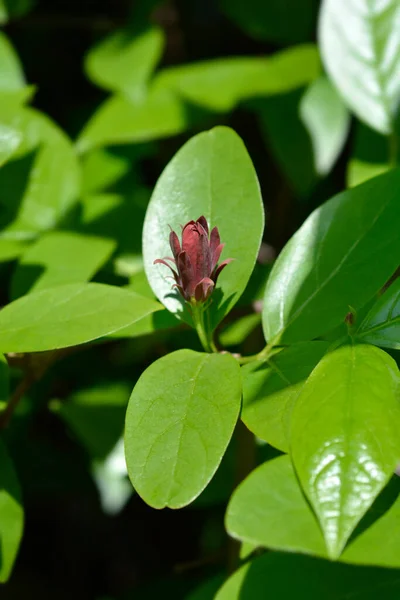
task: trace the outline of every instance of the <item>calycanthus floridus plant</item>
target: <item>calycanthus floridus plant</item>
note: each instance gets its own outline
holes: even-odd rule
[[[263,210],[256,174],[240,138],[229,128],[220,127],[194,137],[182,148],[161,175],[148,208],[143,235],[144,267],[155,295],[179,319],[195,328],[204,352],[181,349],[159,359],[142,374],[132,393],[126,415],[125,445],[127,465],[132,484],[146,502],[156,508],[179,508],[193,501],[212,479],[233,435],[239,418],[255,437],[238,435],[235,458],[240,465],[244,444],[267,443],[282,453],[279,457],[247,466],[248,475],[231,496],[226,516],[228,534],[255,547],[299,552],[351,563],[385,565],[384,542],[394,515],[400,511],[400,499],[374,523],[374,543],[370,542],[368,528],[355,535],[354,530],[390,480],[400,459],[400,437],[399,370],[393,357],[378,347],[400,348],[400,299],[398,279],[381,293],[398,266],[400,214],[400,173],[395,169],[348,191],[342,192],[314,211],[281,252],[267,280],[261,317],[267,345],[254,356],[231,355],[218,342],[217,329],[246,288],[259,251],[264,224]],[[385,248],[377,260],[371,260],[370,245]],[[223,248],[229,258],[219,263]],[[181,225],[181,240],[175,233]]]

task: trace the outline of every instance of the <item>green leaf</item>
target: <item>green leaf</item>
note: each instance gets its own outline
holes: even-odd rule
[[[348,566],[296,555],[287,555],[276,553],[268,553],[248,562],[235,572],[226,582],[215,597],[215,600],[252,600],[266,598],[285,600],[350,600],[375,600],[379,597],[383,600],[396,600],[400,593],[400,584],[398,570],[379,569]]]
[[[335,89],[326,77],[321,77],[309,86],[301,101],[300,108],[300,116],[310,135],[313,147],[316,172],[321,176],[328,174],[334,165],[345,144],[350,125],[350,116],[346,107]]]
[[[350,108],[359,118],[381,133],[391,133],[393,126],[393,119],[397,110],[400,97],[400,80],[397,75],[400,68],[400,5],[398,0],[386,0],[382,2],[370,2],[370,0],[324,0],[321,8],[319,30],[319,36],[322,58],[329,75]]]
[[[190,350],[179,350],[156,361],[141,376],[132,393],[127,410],[125,430],[125,450],[129,476],[135,489],[146,502],[155,508],[179,508],[192,502],[206,486],[216,471],[232,435],[240,409],[241,397],[241,380],[239,364],[231,355],[197,353]]]
[[[63,285],[27,295],[9,304],[0,311],[0,352],[36,352],[72,346],[100,338],[129,325],[162,308],[158,303],[118,287],[100,284],[90,283]]]
[[[283,350],[266,361],[256,361],[242,367],[243,385],[243,404],[241,418],[250,431],[273,446],[285,452],[289,452],[289,443],[288,438],[290,423],[290,414],[293,406],[311,372],[327,351],[328,344],[324,342],[310,342],[298,344]]]
[[[286,44],[290,44],[307,41],[312,38],[318,5],[316,0],[263,0],[248,0],[244,2],[240,0],[220,0],[221,9],[232,19],[237,26],[245,31],[252,37],[258,40],[263,40]]]
[[[221,273],[210,310],[212,323],[215,327],[236,302],[244,290],[254,267],[262,236],[264,223],[263,207],[256,173],[242,141],[233,130],[223,127],[218,127],[209,131],[198,134],[182,147],[163,172],[158,181],[147,210],[143,232],[143,253],[146,275],[155,294],[171,312],[188,320],[187,311],[182,315],[184,304],[178,293],[171,289],[171,280],[167,278],[167,270],[161,265],[153,265],[155,259],[170,255],[169,238],[169,225],[176,231],[180,232],[180,225],[204,215],[212,227],[217,226],[225,246],[222,257],[236,259]]]
[[[18,264],[11,282],[11,295],[14,299],[27,293],[66,284],[84,282],[90,279],[110,257],[115,247],[114,241],[92,236],[86,236],[71,232],[51,232],[44,235],[25,252]]]
[[[21,132],[16,129],[10,127],[6,125],[0,124],[0,167],[13,155],[18,148],[21,142],[22,138]]]
[[[2,439],[0,437],[0,545],[1,549],[0,562],[0,582],[3,583],[7,581],[11,573],[22,536],[24,518],[19,483],[12,463]]]
[[[90,50],[86,57],[85,64],[85,70],[89,78],[96,84],[108,90],[122,92],[131,97],[139,97],[145,94],[148,80],[160,59],[164,44],[164,37],[161,29],[152,27],[138,35],[135,31],[120,30],[113,33],[107,37]]]
[[[229,534],[245,543],[277,550],[305,553],[327,558],[327,553],[321,530],[310,507],[301,490],[289,457],[283,456],[265,463],[249,475],[234,492],[229,504],[226,517],[226,526]],[[398,526],[400,515],[400,481],[395,475],[389,485],[376,500],[354,533],[339,560],[350,564],[371,565],[396,568],[400,568],[400,532]]]
[[[175,67],[170,67],[159,72],[154,81],[155,88],[160,90],[167,89],[172,90],[187,100],[210,110],[225,112],[231,111],[240,102],[250,98],[278,94],[295,89],[313,80],[319,75],[320,69],[319,57],[314,45],[310,44],[291,48],[275,54],[271,57],[238,57],[222,58]]]
[[[64,219],[78,199],[80,191],[80,176],[78,162],[69,139],[49,118],[35,110],[21,107],[17,110],[9,110],[1,115],[2,124],[22,132],[23,139],[13,160],[4,165],[0,171],[0,187],[7,190],[7,194],[2,199],[3,206],[1,224],[3,230],[2,236],[12,240],[31,239],[38,232],[53,228],[60,220]]]
[[[182,102],[172,93],[168,90],[163,89],[157,90],[151,89],[144,97],[127,99],[122,96],[115,95],[104,102],[94,114],[85,127],[80,136],[77,143],[78,151],[85,152],[93,148],[114,144],[123,144],[143,142],[175,135],[185,130],[187,126],[187,114]]]
[[[301,484],[319,520],[324,534],[329,556],[337,559],[355,527],[388,481],[400,459],[400,442],[397,425],[400,420],[400,405],[398,400],[399,372],[396,363],[389,355],[375,347],[366,345],[343,346],[324,357],[309,377],[292,411],[291,428],[291,454]]]
[[[400,188],[400,170],[393,170],[353,189],[340,193],[313,212],[284,248],[274,266],[266,287],[263,314],[263,323],[266,339],[274,343],[290,343],[315,338],[343,322],[350,306],[358,310],[383,286],[398,266],[398,257],[400,253],[400,205],[398,199]]]
[[[324,540],[315,518],[306,501],[296,478],[290,458],[285,455],[266,462],[253,471],[235,490],[228,505],[225,521],[227,530],[230,535],[242,541],[275,550],[281,550],[326,556]]]
[[[25,79],[21,65],[17,55],[6,35],[2,32],[0,32],[0,62],[1,66],[0,77],[0,91],[17,91],[25,87]]]
[[[397,279],[378,300],[371,309],[357,331],[357,337],[364,342],[369,343],[388,348],[400,349],[400,279]]]

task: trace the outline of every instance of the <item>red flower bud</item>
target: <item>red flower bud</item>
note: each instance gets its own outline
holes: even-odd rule
[[[227,259],[217,265],[224,246],[220,241],[218,228],[214,227],[209,235],[208,223],[203,215],[195,221],[189,221],[182,229],[182,245],[176,233],[171,231],[169,240],[173,256],[155,260],[154,264],[161,263],[170,268],[176,281],[175,285],[185,300],[189,301],[204,302],[209,298],[215,286],[218,276],[225,266],[234,259]],[[170,265],[165,261],[169,261],[176,265],[176,270]]]

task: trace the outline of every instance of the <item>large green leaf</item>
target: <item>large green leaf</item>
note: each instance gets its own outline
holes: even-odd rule
[[[88,76],[93,82],[108,90],[127,93],[130,97],[139,97],[145,93],[148,80],[159,60],[163,49],[164,41],[162,30],[158,28],[150,28],[139,35],[135,32],[130,30],[121,30],[113,33],[107,37],[90,50],[86,57],[85,64],[85,69]]]
[[[11,282],[11,295],[13,299],[30,292],[41,290],[59,285],[84,282],[90,279],[110,257],[115,247],[115,242],[111,240],[69,232],[50,232],[44,235],[25,252],[18,264]]]
[[[156,361],[141,376],[132,393],[127,410],[125,432],[125,450],[129,475],[135,489],[147,503],[156,508],[179,508],[188,504],[196,498],[209,482],[219,465],[233,432],[240,409],[241,395],[241,380],[239,364],[231,355],[197,353],[189,350],[179,350]]]
[[[223,127],[218,127],[194,137],[182,147],[166,168],[159,179],[148,207],[143,230],[143,251],[145,271],[155,294],[171,311],[187,318],[183,303],[178,293],[171,289],[171,280],[167,278],[167,270],[161,265],[153,265],[154,260],[172,254],[169,245],[169,226],[179,233],[181,225],[204,214],[211,227],[218,226],[222,242],[226,244],[222,257],[236,259],[221,273],[210,310],[214,327],[227,314],[243,292],[252,272],[260,245],[264,222],[263,207],[257,178],[253,165],[241,140],[233,130]]]
[[[78,140],[77,145],[79,152],[85,152],[90,149],[115,144],[123,144],[143,142],[175,135],[185,130],[187,126],[187,116],[183,103],[170,90],[162,89],[150,89],[148,93],[144,96],[128,99],[122,96],[115,95],[105,101],[94,114],[86,125]]]
[[[248,562],[239,568],[226,582],[215,597],[215,600],[256,600],[260,599],[299,600],[375,600],[379,598],[383,600],[397,600],[400,594],[400,583],[398,570],[394,570],[348,566],[296,555],[285,555],[277,553],[268,553]]]
[[[262,464],[245,479],[234,492],[229,503],[225,520],[227,530],[230,535],[242,541],[272,549],[326,556],[324,540],[316,519],[309,507],[296,478],[290,458],[285,455]]]
[[[379,2],[372,2],[368,0],[324,0],[321,9],[319,32],[320,46],[323,60],[327,71],[348,105],[360,119],[381,133],[390,133],[393,127],[393,120],[400,98],[400,79],[398,75],[400,67],[400,5],[398,0],[386,0]]]
[[[22,297],[8,305],[0,311],[0,352],[36,352],[78,345],[102,337],[125,327],[162,308],[159,304],[150,299],[142,297],[125,289],[101,284],[90,283],[88,284],[70,284],[51,288]]]
[[[347,181],[348,187],[352,187],[385,172],[391,168],[390,161],[390,148],[387,137],[371,129],[366,125],[357,121],[353,138],[352,151],[352,155],[347,167]]]
[[[291,410],[307,378],[326,352],[328,344],[324,342],[310,342],[298,344],[285,349],[266,361],[256,361],[242,367],[243,385],[243,404],[241,418],[246,425],[253,433],[273,446],[285,452],[289,451],[289,443],[288,439]]]
[[[265,463],[252,472],[235,491],[229,503],[226,518],[227,531],[234,537],[246,543],[271,549],[304,553],[327,558],[327,553],[321,530],[313,513],[301,490],[289,457],[283,456]],[[383,491],[361,522],[339,559],[342,562],[400,568],[400,530],[398,525],[400,518],[400,481],[395,475],[388,487]]]
[[[22,139],[15,156],[0,170],[0,187],[8,192],[1,198],[3,206],[1,218],[2,236],[8,239],[30,239],[38,232],[53,228],[59,222],[64,219],[78,199],[80,191],[80,176],[78,163],[70,140],[49,118],[35,110],[21,107],[17,110],[11,109],[1,113],[1,123],[22,133]]]
[[[400,253],[400,204],[398,200],[400,189],[400,170],[394,170],[349,190],[337,195],[313,212],[285,247],[274,265],[266,287],[263,315],[263,325],[266,338],[272,342],[290,343],[314,338],[332,329],[344,320],[350,306],[356,309],[361,308],[380,288],[389,278],[397,267]]]
[[[279,94],[299,87],[313,80],[319,75],[320,69],[319,57],[315,46],[310,44],[296,47],[275,54],[271,57],[233,57],[216,59],[197,63],[164,69],[155,77],[154,85],[157,90],[170,89],[183,96],[186,100],[211,110],[224,112],[230,111],[240,102],[249,98]]]
[[[0,73],[0,91],[15,91],[19,90],[25,86],[25,80],[22,68],[19,59],[7,37],[3,32],[0,32],[0,62],[1,66]]]
[[[14,468],[2,439],[0,437],[0,546],[1,550],[0,555],[0,582],[3,583],[8,580],[17,554],[22,535],[24,518],[22,505],[20,488]]]
[[[22,140],[22,135],[20,131],[16,129],[0,123],[0,167],[13,155],[18,148]]]
[[[317,0],[246,0],[220,0],[221,9],[241,28],[254,38],[264,40],[286,44],[290,44],[307,41],[312,38],[315,23],[318,4]]]
[[[308,379],[292,411],[291,426],[291,453],[300,482],[321,524],[329,555],[335,558],[339,556],[353,530],[390,478],[400,459],[400,441],[397,424],[400,420],[400,404],[398,398],[400,378],[396,363],[389,355],[375,347],[366,345],[344,346],[325,356]]]
[[[357,337],[361,338],[362,341],[389,348],[400,349],[400,279],[397,279],[379,299],[373,306],[361,324],[357,332]]]
[[[346,107],[335,89],[326,77],[321,77],[309,86],[301,101],[300,108],[300,116],[310,135],[312,142],[316,172],[321,176],[326,175],[332,168],[343,148],[349,131],[350,123],[350,116]]]

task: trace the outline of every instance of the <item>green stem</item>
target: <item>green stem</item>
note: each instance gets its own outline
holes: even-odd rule
[[[266,360],[274,353],[280,349],[271,343],[266,345],[260,352],[256,354],[238,358],[239,364],[246,364],[258,360]]]
[[[194,325],[200,341],[202,345],[204,350],[209,353],[218,352],[218,351],[205,325],[204,316],[205,311],[204,306],[194,303],[191,305],[192,309],[192,316]]]

